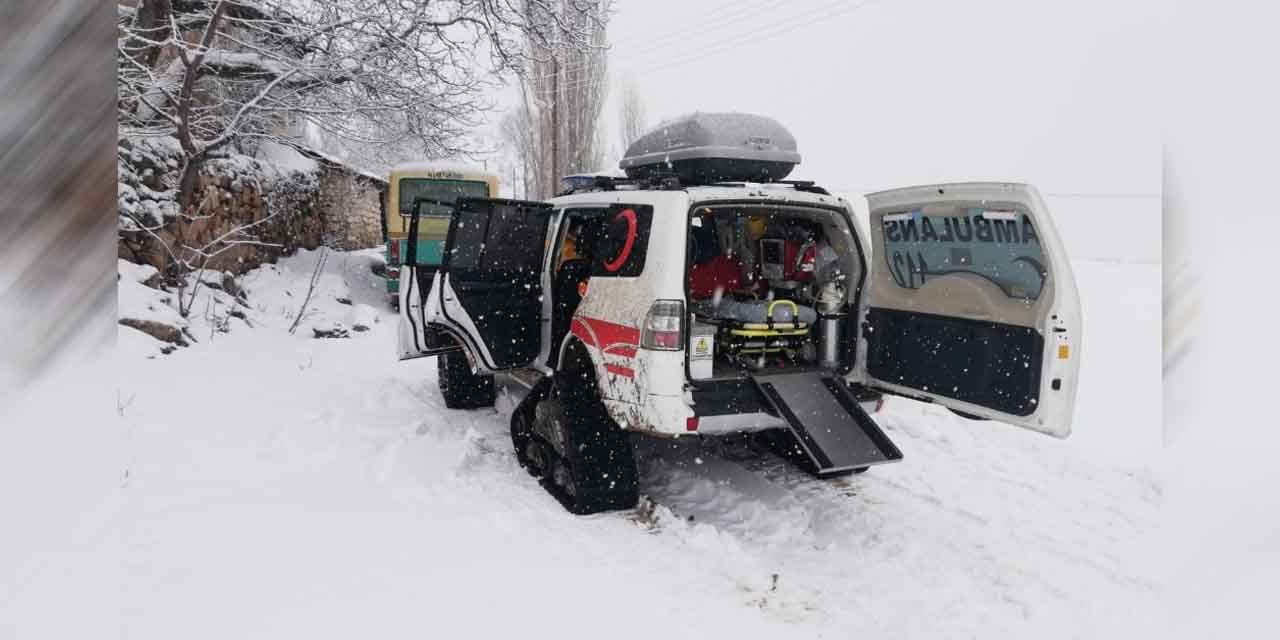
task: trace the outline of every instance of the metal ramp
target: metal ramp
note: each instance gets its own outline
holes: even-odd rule
[[[862,408],[843,381],[826,371],[800,372],[756,375],[751,378],[773,411],[786,422],[799,447],[812,466],[811,472],[820,477],[840,475],[860,468],[897,461],[903,457],[901,452]]]

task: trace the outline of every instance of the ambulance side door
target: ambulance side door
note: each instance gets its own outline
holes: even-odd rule
[[[420,309],[421,327],[414,336],[424,339],[427,328],[437,328],[451,336],[465,348],[478,372],[492,372],[525,366],[533,362],[541,349],[543,302],[543,266],[546,249],[545,240],[552,209],[547,203],[501,199],[459,198],[454,207],[441,266]],[[419,352],[444,351],[419,344],[414,346]],[[409,238],[411,243],[417,238],[411,231]],[[416,255],[411,246],[407,255]]]

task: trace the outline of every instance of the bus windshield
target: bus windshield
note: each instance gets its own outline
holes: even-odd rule
[[[398,209],[401,215],[406,216],[411,215],[415,199],[422,198],[445,201],[452,201],[460,197],[489,197],[488,185],[482,181],[443,180],[431,178],[402,178],[399,183]],[[449,215],[450,211],[446,207],[425,205],[422,212],[427,215]]]

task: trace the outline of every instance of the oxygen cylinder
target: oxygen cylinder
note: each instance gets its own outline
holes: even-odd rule
[[[844,288],[837,281],[829,281],[821,287],[816,302],[818,316],[817,331],[817,341],[820,366],[834,368],[840,364],[840,343],[842,335],[843,325],[848,316],[843,307],[845,296]]]

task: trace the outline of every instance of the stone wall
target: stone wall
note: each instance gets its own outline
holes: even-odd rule
[[[208,255],[206,268],[239,273],[304,248],[313,249],[323,245],[346,250],[369,248],[382,243],[380,199],[386,183],[330,159],[319,160],[313,170],[291,170],[240,155],[211,160],[205,164],[196,185],[195,202],[181,217],[178,213],[176,187],[180,170],[180,151],[167,139],[120,140],[119,151],[119,256],[134,263],[151,265],[167,274],[176,257],[197,262],[205,259],[194,248]]]
[[[383,243],[381,201],[386,188],[386,182],[339,164],[324,160],[320,164],[319,187],[319,206],[324,223],[326,244],[335,248],[347,250],[369,248]]]

